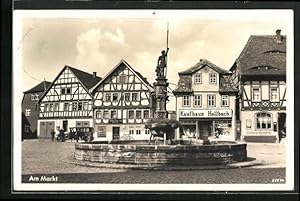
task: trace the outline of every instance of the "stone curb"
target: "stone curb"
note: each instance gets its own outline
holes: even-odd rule
[[[262,161],[258,160],[249,161],[233,163],[229,164],[213,165],[193,166],[161,166],[141,165],[121,164],[109,164],[86,161],[77,161],[73,160],[75,161],[68,161],[68,163],[81,166],[97,168],[117,169],[121,169],[142,170],[174,170],[178,171],[183,170],[209,170],[228,169],[241,168],[254,166],[263,165],[265,164]]]

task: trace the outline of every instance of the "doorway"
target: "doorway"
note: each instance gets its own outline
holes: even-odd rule
[[[120,127],[113,127],[113,140],[119,140],[120,138]]]
[[[287,137],[286,136],[286,113],[278,113],[278,129],[279,141],[283,138]]]
[[[65,132],[69,130],[67,130],[68,128],[68,122],[69,121],[65,120],[63,122],[63,129]]]

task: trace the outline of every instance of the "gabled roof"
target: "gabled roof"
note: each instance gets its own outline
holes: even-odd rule
[[[93,91],[107,79],[110,75],[122,65],[124,65],[130,69],[150,90],[153,90],[153,88],[150,83],[149,83],[145,77],[144,77],[138,72],[131,67],[126,61],[122,59],[110,72],[106,74],[102,80],[98,82],[95,86],[90,89],[90,92],[93,93]]]
[[[44,93],[39,100],[39,102],[41,101],[48,92],[52,86],[53,86],[55,82],[59,77],[65,70],[67,68],[69,68],[78,79],[79,81],[85,89],[89,92],[89,89],[95,85],[95,84],[101,80],[101,77],[96,76],[94,79],[94,75],[91,74],[80,70],[70,66],[66,65],[64,67],[56,77],[49,87],[48,88]]]
[[[42,81],[42,82],[30,89],[24,92],[25,93],[32,93],[43,92],[47,90],[47,89],[51,84],[51,82],[46,81]]]
[[[94,75],[80,70],[72,67],[68,66],[69,68],[74,74],[88,90],[89,89],[91,88],[101,80],[101,77],[96,76],[94,79]]]
[[[272,75],[273,71],[278,71],[285,72],[286,68],[286,36],[280,34],[280,42],[276,35],[251,35],[243,50],[237,59],[235,63],[240,69],[242,74],[247,73],[250,71],[255,70],[259,67],[270,67],[266,73],[271,73]],[[275,72],[276,75],[279,72]]]
[[[231,75],[224,75],[220,77],[220,84],[219,91],[222,92],[238,92],[238,89],[234,86],[233,81]]]
[[[219,73],[221,74],[225,74],[229,73],[228,71],[217,66],[211,62],[206,59],[200,59],[200,61],[195,65],[191,67],[184,71],[177,73],[180,75],[190,75],[207,66]]]

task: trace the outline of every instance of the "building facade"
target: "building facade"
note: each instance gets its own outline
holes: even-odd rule
[[[217,66],[205,59],[201,59],[196,65],[184,71],[178,73],[179,75],[178,87],[173,92],[176,98],[176,106],[177,120],[179,120],[182,125],[182,129],[178,129],[177,134],[177,139],[187,137],[199,139],[203,139],[203,136],[209,136],[216,139],[236,140],[236,130],[235,103],[238,90],[234,86],[232,81],[230,72]]]
[[[43,81],[34,87],[29,90],[28,90],[23,93],[22,106],[22,139],[33,138],[37,137],[37,123],[39,116],[39,106],[38,101],[43,94],[49,86],[50,86],[51,82]]]
[[[101,78],[97,76],[95,72],[91,74],[66,65],[54,80],[47,90],[39,100],[40,105],[38,125],[38,138],[50,138],[52,130],[56,131],[62,128],[66,133],[70,127],[93,127],[93,114],[92,110],[93,102],[93,98],[89,91],[93,86],[99,82]]]
[[[254,35],[250,37],[246,45],[230,70],[233,72],[233,79],[236,87],[238,87],[240,91],[238,109],[239,112],[238,117],[241,122],[241,141],[258,142],[279,142],[281,138],[285,137],[286,102],[286,36],[281,35],[280,30],[276,30],[276,35]]]
[[[127,140],[148,140],[150,136],[149,130],[144,128],[144,123],[152,117],[152,113],[151,106],[152,102],[151,93],[153,92],[153,88],[143,76],[132,68],[126,61],[122,60],[90,91],[94,97],[93,107],[94,117],[94,127],[96,132],[94,136],[94,141]]]

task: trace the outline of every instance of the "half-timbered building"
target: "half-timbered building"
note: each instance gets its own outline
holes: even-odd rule
[[[62,129],[68,132],[70,127],[93,127],[93,114],[92,110],[93,98],[89,91],[93,86],[99,82],[101,78],[97,76],[95,71],[91,74],[66,65],[57,76],[47,90],[39,100],[40,106],[38,125],[38,134],[39,138],[48,138],[52,136],[50,134],[52,130]]]
[[[131,67],[126,61],[122,60],[91,90],[91,91],[94,96],[94,126],[96,133],[93,139],[101,141],[120,140],[142,140],[149,139],[150,135],[150,131],[144,128],[144,124],[148,119],[152,117],[151,104],[151,94],[153,89],[149,82],[138,72]]]
[[[241,140],[247,141],[270,142],[279,142],[281,138],[285,136],[286,99],[286,36],[281,35],[281,31],[277,30],[275,35],[251,35],[246,45],[230,70],[233,72],[233,78],[235,85],[240,89],[240,97],[238,107],[239,114],[238,115],[241,122]]]
[[[33,138],[37,137],[37,123],[39,116],[39,106],[38,101],[43,94],[49,86],[50,86],[51,82],[44,81],[30,89],[24,92],[23,91],[22,108],[22,139]]]
[[[235,101],[238,90],[233,84],[230,72],[217,66],[206,59],[201,59],[198,63],[184,71],[178,73],[179,77],[178,86],[173,92],[176,98],[176,106],[177,118],[182,125],[181,129],[177,129],[177,138],[182,138],[186,137],[189,138],[204,139],[204,135],[214,139],[224,139],[233,141],[236,140],[236,132]]]

